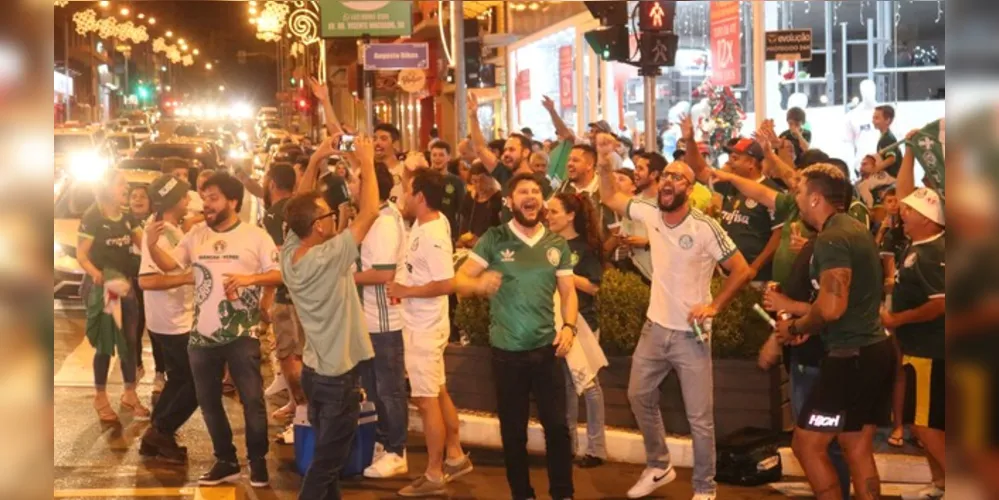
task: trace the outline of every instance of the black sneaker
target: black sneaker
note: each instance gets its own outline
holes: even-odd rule
[[[162,433],[152,426],[147,429],[142,437],[139,452],[144,457],[156,458],[169,463],[179,464],[183,464],[187,462],[187,448],[178,445],[174,436]]]
[[[593,456],[589,455],[586,455],[574,461],[579,468],[585,469],[598,467],[604,464],[604,460],[598,457]]]
[[[199,485],[214,486],[226,482],[235,482],[239,480],[241,471],[239,464],[235,463],[220,461],[216,461],[210,470],[198,479]]]
[[[259,488],[267,487],[269,484],[269,477],[266,460],[255,460],[250,462],[250,483],[252,487]]]

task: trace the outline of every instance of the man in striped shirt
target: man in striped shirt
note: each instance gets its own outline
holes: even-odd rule
[[[401,302],[388,298],[386,286],[394,280],[397,266],[404,251],[405,225],[399,210],[390,199],[394,184],[394,177],[385,164],[376,163],[376,175],[381,205],[379,216],[361,244],[360,261],[354,278],[359,290],[367,328],[370,334],[375,357],[361,367],[361,382],[368,399],[375,403],[378,416],[375,451],[372,464],[364,472],[364,476],[370,478],[388,478],[408,473],[405,450],[408,421],[408,412],[404,369]]]

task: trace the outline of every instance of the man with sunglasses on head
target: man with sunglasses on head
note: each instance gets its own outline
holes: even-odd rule
[[[361,397],[358,365],[375,356],[353,277],[352,266],[359,258],[358,245],[365,237],[379,216],[379,196],[374,163],[374,146],[371,138],[359,135],[354,142],[356,156],[361,168],[361,184],[358,214],[348,229],[338,234],[335,227],[337,208],[329,206],[321,194],[312,190],[301,192],[289,201],[286,210],[286,222],[289,229],[281,251],[282,276],[298,312],[305,338],[303,353],[302,385],[309,403],[309,419],[315,435],[315,454],[311,465],[303,480],[300,495],[301,499],[340,498],[339,474],[348,456],[357,427]],[[325,165],[325,158],[313,158],[303,179],[315,179],[320,165]],[[322,144],[316,154],[330,156],[340,136],[333,136]]]
[[[616,213],[645,224],[650,240],[653,274],[650,305],[641,337],[633,355],[628,391],[629,401],[644,439],[648,465],[638,481],[627,493],[628,498],[640,498],[646,496],[675,479],[676,474],[672,467],[660,407],[660,384],[673,368],[677,371],[693,439],[694,463],[693,480],[694,500],[714,500],[716,490],[712,366],[710,342],[711,320],[750,279],[751,273],[746,260],[718,223],[687,203],[695,182],[694,171],[684,162],[675,162],[666,167],[661,176],[656,205],[639,201],[617,189],[613,173],[621,161],[611,135],[601,134],[597,137],[598,162],[603,203]],[[714,270],[719,263],[729,274],[718,296],[712,299],[710,285]]]

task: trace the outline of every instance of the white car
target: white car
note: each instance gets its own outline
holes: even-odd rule
[[[85,211],[95,202],[93,181],[70,179],[55,204],[54,213],[54,295],[58,298],[62,298],[79,296],[80,288],[86,273],[77,261],[76,252],[80,219]],[[161,175],[161,171],[151,170],[130,169],[122,171],[130,186],[147,185]]]
[[[94,164],[100,163],[105,156],[102,152],[97,138],[91,131],[85,128],[77,128],[57,128],[54,132],[54,161],[56,180],[66,174],[79,175],[85,175],[90,172]]]
[[[156,141],[155,131],[146,125],[134,125],[126,128],[125,132],[133,135],[138,145],[141,145],[146,142],[151,140]]]
[[[113,154],[116,160],[132,157],[138,148],[138,140],[130,133],[119,132],[108,134],[105,138],[105,144]]]

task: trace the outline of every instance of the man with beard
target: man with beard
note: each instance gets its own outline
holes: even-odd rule
[[[199,478],[199,485],[213,485],[238,480],[240,473],[231,428],[222,403],[223,375],[226,365],[236,385],[244,411],[251,486],[264,487],[269,483],[266,459],[268,448],[267,421],[260,368],[260,342],[251,334],[251,327],[259,323],[261,287],[282,284],[274,242],[262,228],[240,223],[238,215],[243,199],[243,187],[238,180],[225,173],[216,173],[204,183],[202,191],[206,223],[191,230],[171,253],[157,244],[166,224],[161,220],[147,226],[147,248],[154,263],[166,273],[191,266],[195,281],[195,324],[190,341],[189,354],[198,402],[212,440],[216,462],[210,470]]]
[[[602,140],[598,145],[601,186],[604,203],[616,213],[645,224],[650,240],[653,270],[652,288],[648,318],[633,356],[628,391],[629,401],[644,439],[648,466],[627,494],[628,498],[641,498],[674,480],[676,476],[671,464],[660,408],[660,384],[672,369],[677,371],[693,439],[694,462],[693,485],[695,500],[715,499],[715,435],[714,431],[712,365],[710,342],[711,321],[749,279],[751,273],[745,259],[728,236],[714,220],[689,205],[689,199],[695,180],[692,168],[678,161],[666,167],[661,177],[656,206],[639,201],[617,190],[612,173],[621,159],[615,154],[613,141]],[[728,276],[718,296],[712,299],[710,289],[712,276],[718,263],[727,271]]]
[[[638,274],[650,285],[653,273],[648,234],[645,224],[615,215],[615,223],[620,229],[610,243],[613,254],[613,259],[619,267]],[[634,196],[635,200],[649,204],[656,204],[659,190],[659,178],[668,164],[662,155],[653,152],[639,155],[634,172],[634,178],[636,189]],[[610,229],[615,232],[616,228],[612,225]]]
[[[458,234],[458,215],[466,193],[465,183],[456,175],[447,170],[451,159],[451,145],[438,139],[430,145],[430,165],[433,170],[442,174],[445,184],[445,188],[440,210],[447,218],[450,225],[452,238],[456,238]]]
[[[402,215],[396,205],[389,198],[394,184],[392,175],[384,164],[376,163],[375,172],[380,206],[378,218],[361,243],[360,264],[353,280],[359,288],[367,331],[371,334],[371,342],[375,355],[374,360],[361,364],[361,382],[369,399],[375,403],[378,416],[375,451],[372,464],[364,470],[364,477],[379,479],[389,478],[408,473],[405,444],[408,425],[408,412],[405,392],[404,345],[401,302],[390,298],[386,292],[395,277],[398,263],[404,254],[406,228]]]
[[[575,339],[578,304],[573,278],[572,254],[565,240],[545,228],[542,223],[544,202],[538,181],[530,174],[518,174],[510,180],[513,217],[511,222],[490,229],[482,236],[456,277],[456,291],[462,295],[474,295],[490,298],[490,340],[494,373],[505,375],[494,378],[507,479],[514,499],[523,500],[536,497],[530,483],[527,447],[527,433],[530,394],[533,393],[545,437],[547,465],[551,497],[558,499],[573,498],[572,457],[566,413],[564,358]],[[557,330],[554,321],[554,296],[556,285],[561,298],[561,310],[564,324]]]
[[[448,392],[445,382],[444,352],[451,332],[448,298],[454,288],[453,251],[449,223],[441,211],[446,185],[443,174],[430,169],[421,169],[414,173],[405,192],[405,217],[413,223],[395,281],[389,285],[389,296],[394,300],[402,300],[405,343],[405,370],[409,377],[412,398],[422,420],[429,458],[425,473],[398,493],[405,497],[419,497],[446,494],[445,483],[473,471],[472,463],[462,449],[459,438],[459,420],[457,410]]]
[[[945,392],[946,380],[944,360],[945,356],[945,291],[944,287],[946,250],[944,232],[945,224],[944,207],[937,192],[921,187],[904,199],[899,213],[906,234],[912,242],[898,267],[890,311],[881,310],[881,319],[886,328],[893,330],[904,357],[902,363],[907,386],[904,419],[922,445],[930,465],[933,483],[911,495],[903,495],[903,499],[936,499],[944,496],[946,454],[945,439]]]
[[[381,123],[374,128],[374,143],[375,161],[382,163],[387,166],[394,179],[394,186],[389,198],[395,203],[401,198],[403,190],[402,182],[405,168],[403,162],[399,159],[401,135],[400,131],[393,124]]]
[[[153,409],[152,422],[141,438],[140,455],[154,456],[171,463],[185,463],[187,458],[186,448],[177,445],[175,433],[191,416],[198,407],[188,354],[188,346],[194,315],[193,276],[191,272],[178,270],[168,274],[162,273],[152,260],[145,241],[141,246],[142,254],[138,282],[145,296],[146,321],[150,334],[163,353],[168,379]],[[149,224],[158,218],[164,222],[165,236],[157,244],[170,253],[185,236],[180,228],[181,220],[187,213],[189,187],[186,181],[179,181],[170,175],[163,175],[150,185],[151,206],[156,214],[150,217]]]
[[[315,435],[315,452],[312,463],[303,480],[299,497],[304,500],[340,498],[339,473],[348,457],[357,427],[361,398],[358,364],[375,357],[370,337],[366,328],[357,289],[351,274],[351,268],[359,257],[358,243],[364,240],[379,214],[379,200],[374,161],[374,148],[371,138],[359,135],[355,140],[355,154],[362,170],[358,214],[348,229],[337,234],[334,224],[336,209],[329,206],[319,193],[310,191],[299,194],[289,201],[286,211],[289,230],[281,254],[282,273],[301,320],[306,342],[303,354],[302,384],[309,402],[309,419]],[[317,162],[310,162],[310,176],[316,175]],[[326,141],[339,141],[338,135]]]
[[[880,499],[880,482],[873,455],[873,438],[878,424],[887,423],[896,365],[894,348],[885,333],[880,317],[882,271],[877,247],[869,230],[845,212],[852,197],[852,188],[846,175],[838,168],[829,164],[816,164],[801,171],[795,200],[804,223],[818,230],[810,266],[811,280],[818,288],[817,296],[800,317],[778,322],[777,341],[788,343],[805,334],[821,335],[826,351],[817,380],[798,416],[792,444],[793,451],[802,465],[813,491],[819,500],[839,500],[843,493],[827,451],[835,439],[843,449],[853,482],[856,498]]]
[[[727,182],[717,182],[711,187],[722,196],[722,227],[731,237],[740,251],[750,263],[752,281],[760,285],[771,280],[772,272],[771,262],[780,242],[782,222],[776,221],[774,211],[770,210],[744,195]],[[759,142],[747,137],[734,142],[728,149],[729,155],[728,165],[734,174],[764,185],[773,190],[781,190],[777,184],[763,174],[762,167],[765,154]],[[711,185],[711,168],[705,160],[697,147],[691,147],[684,156],[703,185]],[[689,114],[681,120],[681,129],[688,144],[694,144],[694,128]]]
[[[468,97],[468,112],[470,133],[472,144],[479,158],[490,174],[498,181],[506,192],[508,184],[513,176],[522,173],[532,174],[542,189],[543,196],[547,199],[553,192],[551,184],[545,175],[535,175],[530,165],[530,157],[533,152],[531,140],[519,133],[511,134],[505,141],[502,155],[498,156],[490,149],[482,132],[477,113],[478,107],[478,100],[474,93],[469,92]]]

